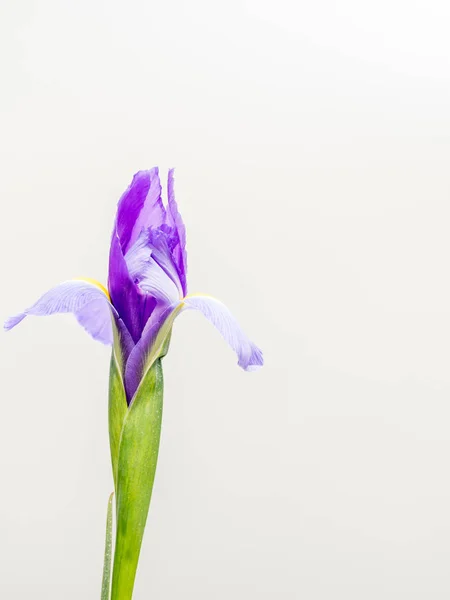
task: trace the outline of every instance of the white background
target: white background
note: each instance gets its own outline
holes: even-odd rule
[[[274,600],[447,599],[450,595],[450,285],[449,281],[450,5],[445,1],[227,1],[2,1],[0,13],[1,315],[3,319],[33,302],[45,289],[68,278],[84,276],[106,281],[108,247],[117,199],[139,168],[176,166],[176,194],[188,229],[189,289],[221,297],[265,353],[266,366],[257,373],[243,373],[221,338],[199,314],[186,313],[177,321],[165,367],[165,409],[159,466],[135,592],[135,600]],[[0,597],[5,599],[82,600],[99,599],[107,496],[112,489],[107,432],[108,349],[91,341],[71,316],[30,318],[0,340],[1,419],[0,424]]]

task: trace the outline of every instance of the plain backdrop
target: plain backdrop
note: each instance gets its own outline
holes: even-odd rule
[[[257,373],[244,373],[216,331],[197,313],[184,313],[176,323],[165,367],[165,410],[159,464],[135,592],[135,600],[298,600],[446,599],[450,597],[450,334],[449,228],[450,212],[450,5],[445,1],[206,1],[2,0],[0,11],[0,204],[1,318],[17,313],[55,283],[74,277],[92,277],[106,282],[109,242],[117,199],[139,168],[176,166],[176,195],[188,230],[189,288],[222,298],[265,354],[266,366]],[[107,430],[108,348],[93,342],[69,315],[28,319],[10,334],[0,334],[0,597],[10,600],[96,600],[100,595],[106,504],[112,487]]]

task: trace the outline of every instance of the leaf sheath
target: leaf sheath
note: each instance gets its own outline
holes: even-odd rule
[[[163,397],[163,378],[161,360],[157,359],[142,381],[130,407],[124,416],[118,451],[116,481],[116,505],[117,525],[111,600],[131,600],[142,541],[150,503],[157,463],[161,428]],[[110,399],[110,405],[116,413],[109,421],[115,427],[120,416],[120,409],[116,412],[116,401]],[[115,453],[111,442],[113,469]],[[115,431],[110,439],[115,440]]]

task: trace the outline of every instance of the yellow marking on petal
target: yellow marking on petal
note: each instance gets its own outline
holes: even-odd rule
[[[190,298],[200,297],[204,297],[212,299],[218,302],[219,302],[219,300],[213,296],[208,294],[196,293],[190,293],[192,294],[187,294],[181,301],[181,306],[184,306],[184,301]]]
[[[104,286],[98,281],[94,279],[90,278],[76,278],[75,281],[83,281],[94,285],[102,291],[106,296],[111,303],[111,298],[109,293],[106,287]]]

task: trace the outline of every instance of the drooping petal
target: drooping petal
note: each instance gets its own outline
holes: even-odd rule
[[[166,223],[176,231],[177,243],[173,250],[173,253],[184,295],[187,293],[187,284],[186,282],[187,268],[186,235],[186,230],[175,199],[174,188],[174,176],[173,178],[174,169],[170,169],[168,175],[168,208],[166,216]]]
[[[175,319],[184,309],[195,309],[200,311],[219,331],[238,356],[238,365],[248,371],[255,370],[263,365],[263,356],[261,350],[248,339],[226,306],[215,298],[197,295],[186,297],[177,303],[165,308],[157,307],[144,328],[141,338],[131,351],[125,368],[125,384],[128,404],[132,401],[134,395],[146,373],[157,359],[164,355]]]
[[[105,300],[102,298],[98,298],[89,302],[87,306],[82,309],[77,311],[75,315],[78,321],[87,332],[91,334],[94,339],[101,341],[106,344],[113,344],[113,339],[111,327],[111,314],[110,307],[105,305]]]
[[[105,344],[113,344],[112,318],[115,312],[104,292],[94,284],[80,280],[74,280],[65,282],[49,290],[33,305],[21,313],[7,320],[4,325],[5,330],[10,330],[23,320],[27,315],[45,316],[57,313],[73,313],[79,322],[94,339]]]
[[[239,325],[226,306],[221,302],[213,297],[196,295],[194,296],[187,296],[184,300],[184,304],[185,308],[195,309],[200,311],[216,328],[238,356],[238,364],[246,371],[254,370],[263,365],[263,355],[261,350],[254,344],[249,339],[242,330]]]

